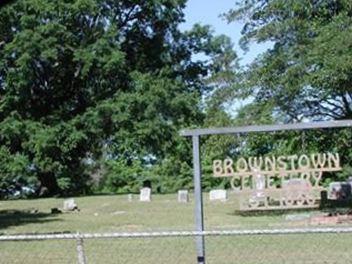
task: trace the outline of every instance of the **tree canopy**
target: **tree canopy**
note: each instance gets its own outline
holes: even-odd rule
[[[41,194],[69,193],[76,191],[83,193],[89,191],[91,180],[89,174],[109,175],[109,169],[116,167],[113,163],[148,168],[152,165],[182,155],[188,148],[181,148],[183,140],[178,136],[178,130],[182,127],[200,124],[205,116],[202,110],[202,94],[213,88],[206,81],[209,75],[221,71],[219,59],[229,42],[227,37],[214,37],[209,27],[197,25],[187,32],[182,32],[177,28],[183,20],[183,10],[186,0],[166,0],[144,1],[75,0],[70,1],[19,0],[0,8],[0,188],[7,188],[16,182],[39,185]],[[202,53],[205,59],[193,60],[192,56]],[[111,184],[117,189],[122,185],[117,182]],[[119,181],[125,181],[121,172]],[[183,164],[179,168],[185,171]]]
[[[351,1],[345,0],[298,1],[294,0],[250,0],[239,2],[234,8],[224,15],[228,22],[238,21],[243,23],[241,45],[244,50],[249,50],[251,42],[260,43],[270,43],[271,47],[243,69],[237,79],[237,84],[228,89],[227,100],[234,98],[246,99],[250,102],[236,112],[236,116],[230,121],[231,125],[265,124],[325,120],[348,119],[352,118],[352,55],[350,47],[352,38],[352,6]],[[325,179],[325,183],[337,178],[344,179],[351,174],[352,153],[350,149],[352,134],[350,129],[335,130],[320,131],[256,134],[230,138],[223,148],[232,151],[233,156],[265,155],[291,153],[308,153],[329,151],[340,153],[345,167],[343,173],[331,175]],[[213,145],[219,146],[224,140],[213,138]],[[219,158],[227,155],[220,152]]]
[[[254,97],[256,102],[265,103],[272,106],[273,112],[285,114],[285,121],[292,120],[297,121],[306,118],[311,120],[352,118],[352,55],[350,46],[352,38],[352,2],[347,0],[298,1],[272,0],[268,1],[260,0],[251,0],[242,2],[226,15],[229,21],[237,20],[244,23],[241,45],[246,48],[250,42],[254,41],[259,43],[268,42],[272,43],[273,47],[257,58],[246,73],[246,85],[247,93]]]
[[[247,67],[240,67],[238,58],[230,39],[224,35],[216,36],[210,27],[197,24],[187,32],[178,29],[184,19],[185,0],[155,0],[151,1],[129,0],[72,0],[66,1],[18,0],[10,2],[0,8],[0,190],[7,192],[17,186],[32,186],[39,195],[86,193],[94,191],[121,192],[135,192],[146,182],[153,182],[153,189],[160,191],[171,191],[192,186],[190,147],[186,139],[179,137],[179,129],[188,127],[232,126],[352,118],[352,3],[348,0],[254,0],[242,1],[225,15],[228,22],[241,21],[244,25],[240,42],[243,49],[248,49],[252,42],[271,43],[272,47],[259,56]],[[339,150],[348,165],[352,160],[352,154],[347,146],[352,136],[349,130],[337,131],[256,135],[232,137],[205,137],[203,146],[204,188],[228,185],[228,181],[210,178],[212,159],[235,155],[261,155],[310,151]],[[248,103],[233,114],[234,101],[245,99]],[[350,168],[340,175],[345,178]]]

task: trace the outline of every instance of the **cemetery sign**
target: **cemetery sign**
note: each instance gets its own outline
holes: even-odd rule
[[[339,153],[316,153],[310,154],[280,156],[252,157],[245,158],[241,157],[235,162],[230,157],[223,160],[213,160],[213,177],[231,177],[231,185],[234,190],[237,190],[240,195],[240,210],[266,210],[296,208],[313,208],[319,206],[316,202],[319,198],[322,190],[321,183],[323,172],[332,172],[341,170]]]

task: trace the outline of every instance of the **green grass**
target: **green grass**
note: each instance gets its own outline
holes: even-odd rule
[[[10,234],[21,233],[73,232],[107,232],[130,231],[143,231],[190,230],[194,230],[194,205],[192,201],[186,204],[177,203],[177,196],[174,194],[166,195],[154,195],[151,203],[141,202],[138,201],[138,195],[135,196],[133,201],[129,202],[126,195],[102,196],[76,197],[75,200],[80,210],[79,212],[66,213],[60,214],[51,214],[51,208],[56,207],[62,207],[63,199],[52,198],[48,199],[1,201],[0,202],[0,233]],[[209,202],[205,194],[204,203],[204,207],[205,223],[206,229],[223,229],[271,227],[275,227],[283,225],[290,225],[290,223],[284,223],[282,215],[241,216],[235,213],[237,206],[237,201],[230,199],[227,203],[217,202]],[[38,213],[31,213],[30,211],[36,209]]]
[[[32,200],[0,201],[0,234],[71,232],[120,232],[182,230],[194,230],[194,206],[193,202],[186,204],[177,203],[177,194],[168,195],[154,195],[151,203],[141,203],[136,195],[131,203],[125,195],[78,197],[74,199],[81,211],[54,215],[50,213],[52,207],[62,207],[63,199],[40,199]],[[352,234],[306,234],[304,235],[286,235],[226,236],[206,237],[207,263],[266,263],[270,264],[293,263],[349,263],[352,254],[349,249],[352,241]],[[103,239],[85,240],[84,245],[88,263],[194,263],[196,258],[194,237],[172,237],[170,238],[157,238]],[[209,202],[205,194],[204,199],[205,225],[207,230],[262,228],[278,228],[300,226],[306,226],[306,222],[293,222],[285,220],[285,215],[279,214],[266,214],[246,216],[242,216],[236,213],[238,203],[232,196],[227,203],[215,202]],[[0,242],[0,263],[76,263],[76,246],[74,240],[57,241]]]

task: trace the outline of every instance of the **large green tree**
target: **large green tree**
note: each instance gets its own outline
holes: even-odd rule
[[[235,118],[230,120],[225,114],[221,115],[226,124],[231,126],[261,124],[284,123],[311,120],[341,119],[352,118],[352,55],[350,47],[352,39],[352,6],[351,1],[345,0],[267,0],[250,0],[240,2],[225,15],[229,22],[238,21],[243,23],[242,36],[240,43],[243,49],[248,50],[252,42],[261,43],[270,43],[272,47],[260,55],[238,75],[237,83],[227,90],[220,102],[228,102],[232,99],[247,99],[249,103],[237,111]],[[317,152],[340,152],[344,169],[343,173],[327,175],[326,183],[336,178],[343,179],[351,175],[351,168],[352,154],[350,147],[352,134],[350,129],[342,130],[332,130],[321,131],[261,133],[219,138],[212,136],[208,142],[208,149],[213,150],[207,163],[209,168],[213,159],[217,158],[245,156],[272,155]]]
[[[204,77],[221,70],[216,65],[216,59],[226,41],[214,39],[208,27],[195,26],[193,30],[183,33],[177,27],[183,20],[184,0],[157,0],[149,1],[127,0],[116,1],[104,0],[73,0],[69,1],[19,0],[0,8],[0,188],[6,188],[15,182],[39,184],[42,193],[51,194],[88,190],[89,184],[87,169],[98,166],[101,172],[117,166],[111,164],[101,169],[101,164],[115,162],[129,166],[140,163],[143,168],[164,160],[169,155],[184,156],[183,141],[177,136],[179,128],[201,123],[203,116],[200,105],[202,92],[212,87],[204,82]],[[206,60],[192,60],[192,56],[198,53],[206,54]]]
[[[273,47],[260,56],[251,64],[244,82],[247,92],[254,97],[254,101],[272,107],[275,114],[282,113],[286,116],[286,120],[319,119],[340,119],[352,117],[352,51],[351,47],[352,39],[352,3],[348,0],[269,0],[251,0],[242,2],[227,14],[228,21],[238,20],[243,23],[241,44],[246,48],[253,41],[258,43],[271,42]]]

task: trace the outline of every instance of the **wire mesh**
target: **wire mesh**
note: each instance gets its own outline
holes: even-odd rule
[[[55,263],[59,264],[68,263],[77,263],[77,259],[76,244],[75,240],[22,240],[18,241],[4,241],[0,242],[0,263],[5,264],[10,264],[17,263],[15,264],[26,263],[34,263],[38,264]]]
[[[325,263],[349,263],[352,256],[349,249],[352,242],[352,228],[274,229],[242,230],[193,232],[189,231],[129,233],[115,233],[40,235],[0,236],[0,263],[77,263],[81,264],[96,263],[196,263],[196,257],[195,238],[200,235],[205,235],[206,263],[222,264],[223,263],[262,264]],[[79,251],[80,240],[83,251]],[[79,258],[79,254],[84,254],[83,258]]]
[[[351,254],[348,249],[352,239],[351,234],[312,234],[306,233],[304,234],[289,234],[234,236],[216,236],[206,237],[206,255],[207,263],[215,263],[219,264],[232,263],[261,264],[295,264],[300,263],[311,264],[336,263],[341,264],[346,263],[350,263]]]

